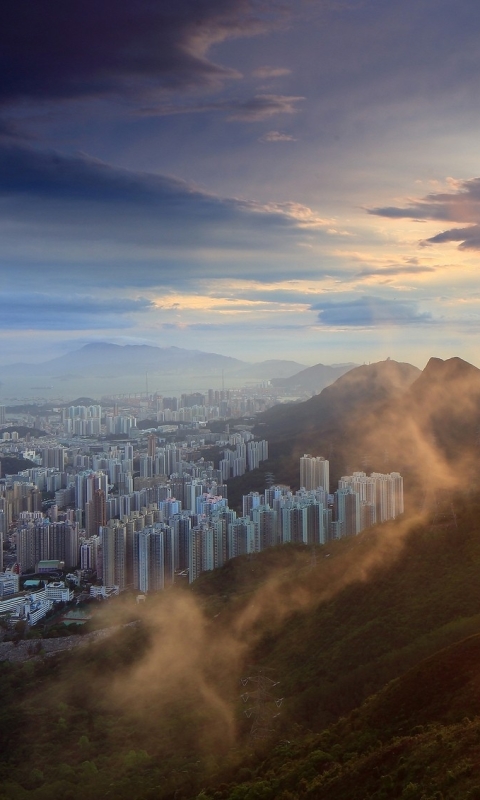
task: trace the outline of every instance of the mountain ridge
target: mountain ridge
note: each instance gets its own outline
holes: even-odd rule
[[[257,417],[256,433],[269,439],[269,459],[264,468],[274,473],[277,480],[298,485],[298,459],[304,451],[330,459],[333,484],[343,475],[359,470],[384,472],[399,471],[425,491],[429,483],[447,486],[467,477],[474,467],[476,441],[480,435],[477,409],[480,404],[480,369],[458,358],[444,360],[431,358],[423,372],[410,365],[389,361],[354,368],[313,398],[288,408],[275,407]]]

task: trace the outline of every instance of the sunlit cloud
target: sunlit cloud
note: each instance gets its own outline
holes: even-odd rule
[[[406,358],[456,354],[468,337],[469,359],[478,357],[470,336],[477,323],[478,251],[480,247],[480,178],[463,179],[476,173],[480,86],[479,13],[468,0],[438,8],[434,0],[405,0],[400,17],[395,4],[357,0],[296,3],[291,0],[188,0],[68,2],[59,14],[57,0],[6,5],[0,36],[3,69],[0,90],[0,206],[1,272],[5,287],[16,293],[3,307],[2,351],[28,341],[29,323],[39,336],[30,346],[57,347],[57,341],[127,337],[188,347],[229,348],[240,356],[245,338],[271,355],[281,350],[295,357],[306,349],[312,364],[319,358],[319,344],[338,361],[370,359],[380,352],[387,337]],[[45,295],[51,286],[53,296],[38,303],[33,295]]]
[[[409,200],[405,206],[398,206],[382,207],[369,209],[367,213],[392,219],[399,219],[406,218],[410,219],[443,221],[460,223],[466,227],[456,227],[445,230],[423,240],[424,245],[451,243],[459,243],[459,249],[480,249],[480,178],[474,178],[469,180],[450,182],[451,191],[447,191],[431,193],[422,198]]]
[[[276,131],[270,131],[260,136],[259,141],[267,143],[288,142],[297,141],[297,139],[291,135],[283,133]]]
[[[0,92],[0,101],[8,105],[24,98],[37,100],[111,96],[142,97],[158,92],[199,88],[218,88],[227,80],[240,77],[239,71],[213,61],[207,57],[211,46],[228,40],[254,36],[272,29],[285,17],[285,11],[261,0],[253,4],[240,0],[225,0],[220,4],[212,0],[197,2],[194,10],[188,0],[179,0],[173,5],[162,0],[154,4],[141,0],[136,1],[134,10],[128,0],[98,3],[93,0],[67,3],[60,14],[55,0],[45,0],[40,11],[35,4],[24,7],[10,5],[2,20],[0,39],[2,52],[8,53],[9,69],[4,69]],[[48,25],[40,24],[47,18]]]

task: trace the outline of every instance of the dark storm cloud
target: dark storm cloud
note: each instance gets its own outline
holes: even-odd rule
[[[455,227],[441,232],[423,241],[422,244],[439,244],[449,242],[459,242],[460,249],[480,249],[480,177],[455,183],[453,191],[433,193],[427,195],[423,198],[411,201],[405,207],[385,207],[368,209],[368,213],[393,219],[405,218],[417,220],[433,220],[453,222],[466,225],[463,229]]]
[[[51,294],[4,292],[0,297],[0,330],[84,330],[92,328],[105,328],[118,327],[120,317],[122,327],[129,327],[128,315],[146,311],[154,307],[150,301],[143,299],[128,299],[116,298],[101,300],[88,296],[75,295],[57,296]]]
[[[431,314],[418,312],[416,303],[410,301],[392,300],[371,296],[364,296],[353,300],[321,301],[311,306],[312,310],[319,311],[318,319],[321,324],[328,326],[355,327],[381,327],[395,325],[401,326],[406,325],[432,323]]]
[[[96,286],[114,275],[120,285],[151,286],[197,276],[201,268],[201,277],[226,277],[237,270],[261,280],[272,274],[291,274],[291,261],[288,256],[300,241],[311,240],[327,235],[321,229],[325,224],[310,210],[296,203],[266,204],[209,194],[171,177],[118,169],[99,161],[81,156],[71,157],[20,146],[0,145],[0,227],[4,270],[20,268],[28,273],[38,286],[50,275],[64,284],[84,265]],[[271,252],[278,252],[279,245],[282,251],[272,263]]]
[[[208,59],[207,54],[211,45],[232,38],[259,33],[269,28],[283,13],[279,4],[265,0],[138,0],[41,0],[23,0],[4,4],[0,29],[0,101],[7,103],[23,98],[42,100],[129,92],[141,85],[144,90],[162,88],[179,88],[214,85],[227,78],[235,77],[238,73]]]
[[[112,212],[114,219],[122,220],[119,233],[126,220],[121,217],[122,206],[126,211],[126,215],[138,213],[144,221],[158,224],[178,222],[179,228],[176,232],[184,243],[188,234],[184,224],[203,226],[229,224],[234,221],[241,226],[264,229],[270,227],[289,229],[301,228],[305,221],[302,216],[302,207],[292,203],[261,205],[252,201],[221,197],[195,189],[186,182],[165,176],[119,169],[100,161],[82,156],[73,157],[16,146],[0,146],[0,199],[9,200],[0,205],[0,218],[33,214],[41,218],[45,213],[54,223],[53,206],[60,217],[74,224],[90,219],[101,224],[108,221],[108,215]],[[104,218],[98,218],[98,207],[104,207]],[[129,227],[133,238],[136,219]],[[169,227],[170,235],[175,239],[175,231]],[[167,232],[162,228],[161,241]],[[156,238],[156,228],[151,237]]]

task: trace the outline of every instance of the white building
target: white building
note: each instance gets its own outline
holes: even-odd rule
[[[300,460],[300,486],[308,491],[320,488],[324,489],[327,494],[329,493],[329,462],[324,458],[319,456],[315,457],[306,453]]]

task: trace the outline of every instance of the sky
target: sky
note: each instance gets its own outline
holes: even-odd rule
[[[480,4],[475,0],[163,0],[22,0],[3,9],[0,33],[0,280],[0,363],[43,361],[95,341],[195,348],[253,361],[290,358],[303,364],[377,361],[389,357],[423,367],[430,356],[459,356],[479,366],[480,286],[477,278],[480,244]]]

